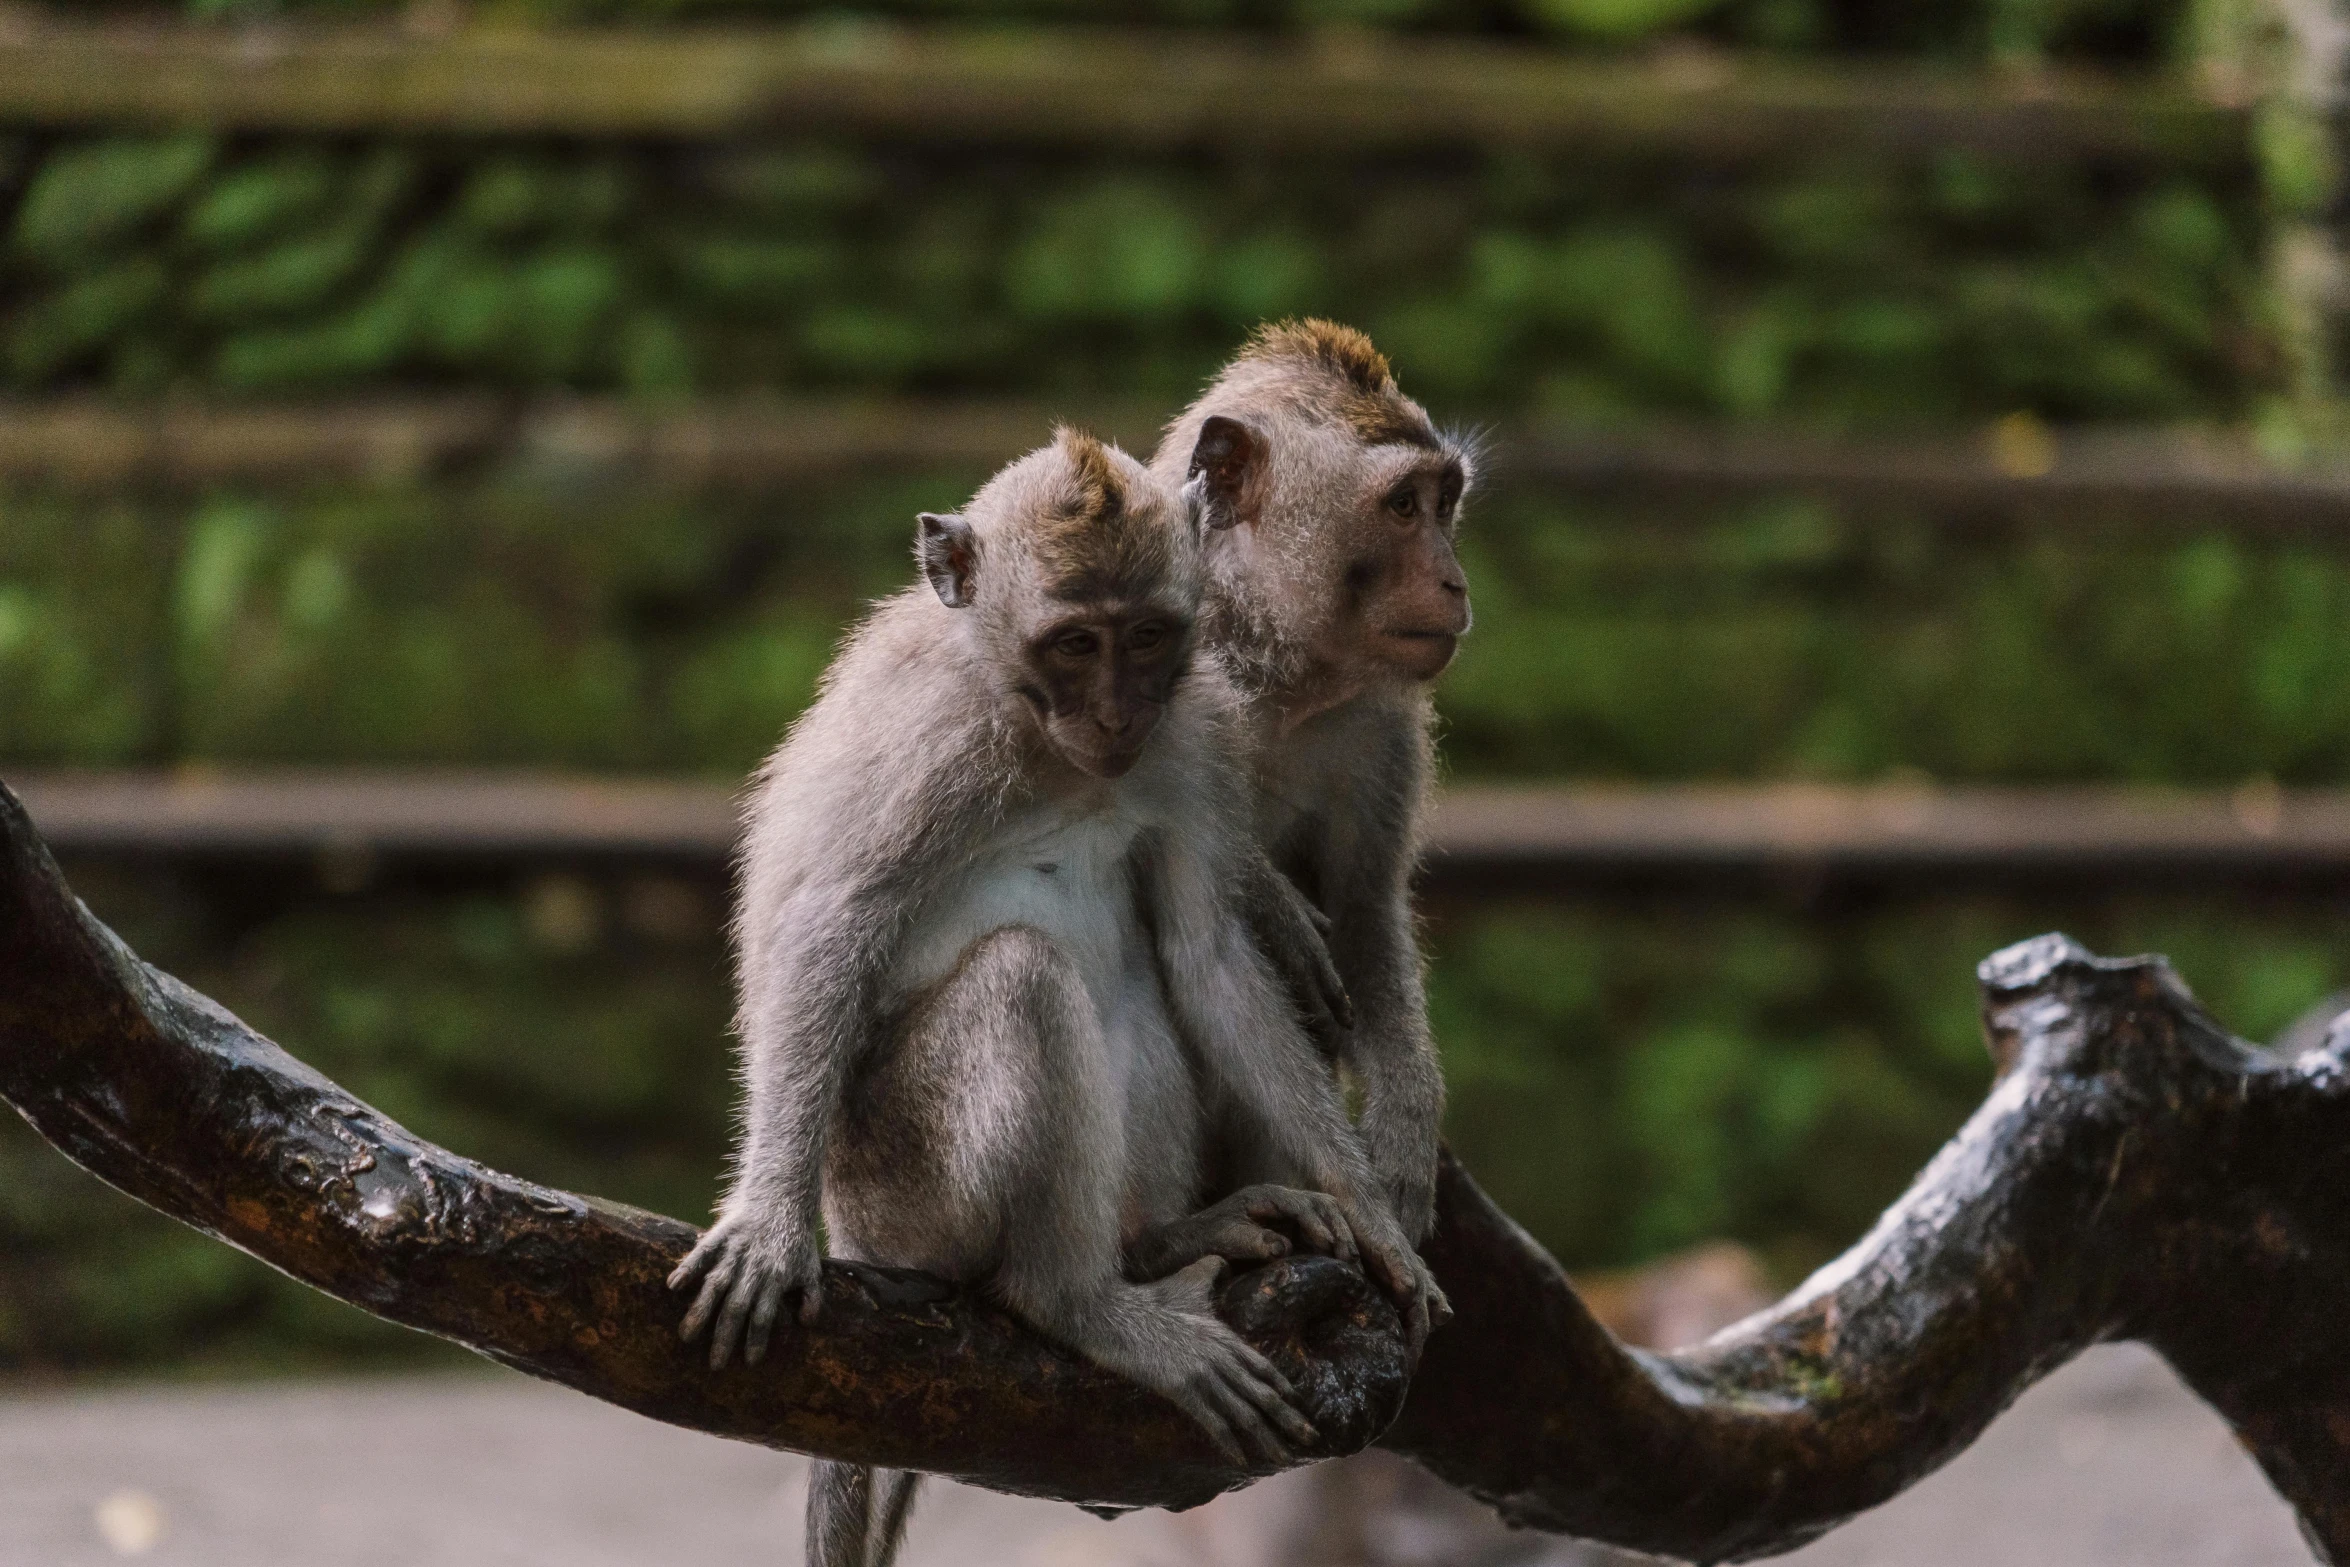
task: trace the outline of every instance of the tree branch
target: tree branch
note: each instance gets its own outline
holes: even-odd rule
[[[2281,1061],[2224,1033],[2159,958],[2098,959],[2062,936],[2040,936],[1981,964],[1986,1029],[2000,1077],[1985,1103],[1866,1238],[1777,1306],[1692,1350],[1662,1356],[1625,1349],[1594,1321],[1555,1264],[1448,1162],[1429,1259],[1459,1314],[1431,1343],[1402,1418],[1384,1440],[1519,1523],[1706,1563],[1787,1551],[1896,1494],[1962,1450],[2026,1387],[2094,1342],[2135,1337],[2152,1345],[2225,1417],[2299,1516],[2321,1561],[2350,1562],[2350,1154],[2350,1027],[2295,1061]]]
[[[2061,937],[2041,937],[1983,964],[1986,1024],[2001,1077],[1987,1101],[1866,1239],[1771,1311],[1678,1355],[1628,1351],[1598,1326],[1554,1263],[1447,1160],[1430,1257],[1459,1315],[1435,1337],[1387,1443],[1526,1524],[1709,1563],[1784,1552],[1891,1496],[1959,1451],[2024,1388],[2093,1341],[2134,1336],[2153,1344],[2235,1426],[2330,1563],[2350,1560],[2350,1274],[2350,1028],[2287,1062],[2226,1036],[2158,959],[2099,960]],[[128,1193],[363,1308],[656,1418],[726,1436],[1098,1505],[1187,1505],[1244,1482],[1171,1407],[1052,1347],[983,1302],[915,1274],[829,1265],[823,1323],[782,1336],[765,1366],[713,1375],[674,1335],[680,1307],[661,1282],[694,1234],[681,1223],[497,1175],[416,1139],[131,953],[71,897],[12,795],[0,787],[0,1093],[69,1156]],[[1295,1258],[1234,1282],[1225,1310],[1304,1387],[1333,1452],[1363,1445],[1394,1413],[1406,1376],[1393,1310],[1349,1268]]]
[[[250,1030],[218,1005],[142,962],[72,897],[13,794],[0,785],[0,1095],[75,1162],[132,1196],[373,1314],[460,1342],[492,1359],[673,1424],[780,1448],[947,1474],[995,1488],[1104,1506],[1194,1505],[1255,1476],[1231,1468],[1175,1406],[1050,1344],[983,1300],[916,1273],[829,1262],[820,1324],[781,1332],[763,1364],[716,1373],[676,1336],[685,1303],[664,1284],[697,1232],[670,1218],[500,1175],[420,1139]],[[1352,1267],[1295,1257],[1232,1280],[1222,1298],[1223,1314],[1296,1382],[1330,1453],[1358,1450],[1394,1418],[1408,1375],[1395,1311]]]

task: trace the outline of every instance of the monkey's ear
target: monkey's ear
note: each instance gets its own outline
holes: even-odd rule
[[[960,514],[918,514],[917,557],[925,574],[943,604],[960,609],[970,604],[977,551],[977,539],[969,521]]]
[[[1186,476],[1201,483],[1205,501],[1204,521],[1212,529],[1227,529],[1254,517],[1257,486],[1268,448],[1265,438],[1243,420],[1221,415],[1210,415],[1203,421]]]

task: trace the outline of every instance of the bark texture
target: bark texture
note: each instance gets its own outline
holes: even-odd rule
[[[2022,1389],[2093,1341],[2134,1336],[2154,1345],[2236,1427],[2329,1562],[2350,1562],[2350,1230],[2350,1028],[2288,1061],[2228,1037],[2158,959],[2103,960],[2054,935],[2001,952],[1981,965],[1986,1025],[2000,1077],[1986,1103],[1864,1240],[1777,1307],[1689,1352],[1626,1350],[1593,1319],[1556,1265],[1448,1160],[1429,1257],[1459,1313],[1410,1379],[1393,1310],[1351,1268],[1294,1258],[1231,1281],[1225,1313],[1302,1385],[1333,1454],[1379,1439],[1525,1524],[1707,1563],[1776,1554],[1891,1496],[1965,1447]],[[765,1365],[715,1374],[674,1336],[682,1304],[661,1282],[695,1235],[680,1222],[499,1175],[418,1139],[133,954],[72,898],[13,795],[0,786],[0,1094],[68,1156],[127,1193],[362,1308],[655,1418],[733,1438],[1107,1507],[1193,1504],[1256,1476],[1227,1467],[1175,1409],[1048,1344],[974,1295],[912,1273],[828,1264],[824,1321],[780,1336]]]
[[[2000,1075],[1985,1103],[1862,1241],[1775,1307],[1692,1350],[1663,1355],[1625,1349],[1594,1321],[1559,1270],[1455,1166],[1446,1169],[1429,1259],[1459,1313],[1453,1328],[1433,1340],[1401,1419],[1384,1440],[1521,1523],[1700,1562],[1739,1560],[1787,1551],[1892,1496],[1961,1451],[2024,1389],[2095,1341],[2145,1340],[2229,1421],[2300,1519],[2322,1561],[2350,1563],[2350,1338],[2339,1330],[2350,1289],[2350,1027],[2293,1060],[2279,1060],[2221,1030],[2160,958],[2103,959],[2054,934],[2008,948],[1980,965],[1986,1034]]]

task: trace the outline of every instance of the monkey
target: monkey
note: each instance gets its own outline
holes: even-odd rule
[[[1232,1462],[1285,1461],[1316,1434],[1282,1374],[1213,1315],[1211,1290],[1229,1254],[1264,1255],[1276,1222],[1321,1249],[1356,1258],[1409,1308],[1435,1286],[1387,1210],[1328,1071],[1253,933],[1241,890],[1260,883],[1233,689],[1196,640],[1204,488],[1161,485],[1134,457],[1066,428],[987,482],[960,513],[921,515],[916,550],[923,581],[880,603],[843,644],[809,707],[756,778],[747,803],[734,933],[746,1116],[718,1218],[669,1281],[695,1293],[680,1330],[689,1341],[710,1330],[712,1368],[761,1359],[785,1309],[812,1323],[823,1302],[818,1218],[836,1256],[918,1269],[972,1285],[1057,1342],[1171,1399]],[[832,1567],[886,1564],[906,1523],[914,1476],[819,1462],[809,1498],[810,1561]],[[1211,1144],[1247,1177],[1241,1191],[1196,1216]]]
[[[1201,633],[1241,686],[1250,717],[1261,846],[1328,921],[1328,950],[1354,1009],[1334,1054],[1362,1096],[1357,1131],[1405,1237],[1417,1245],[1431,1229],[1444,1085],[1426,1009],[1409,885],[1433,762],[1432,683],[1449,664],[1473,617],[1454,536],[1478,460],[1474,442],[1443,433],[1397,385],[1389,362],[1363,333],[1325,320],[1265,325],[1165,432],[1151,465],[1164,482],[1200,484],[1211,513]],[[1251,902],[1270,929],[1285,919],[1279,899],[1259,891]]]

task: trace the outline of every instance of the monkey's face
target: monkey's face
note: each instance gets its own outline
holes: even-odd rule
[[[1295,679],[1324,700],[1374,684],[1431,682],[1448,666],[1471,621],[1469,597],[1454,545],[1459,509],[1470,479],[1471,458],[1396,394],[1394,407],[1365,429],[1319,417],[1302,418],[1280,408],[1248,417],[1209,413],[1197,429],[1187,481],[1201,488],[1221,581],[1253,602],[1258,624],[1271,627],[1297,658]]]
[[[1133,768],[1189,663],[1191,620],[1168,606],[1147,601],[1079,604],[1041,626],[1025,640],[1026,676],[1019,691],[1035,711],[1053,748],[1072,765],[1092,777],[1115,780]]]
[[[1433,681],[1449,664],[1472,619],[1466,583],[1455,550],[1455,528],[1467,477],[1462,459],[1451,451],[1389,446],[1363,449],[1356,480],[1339,493],[1352,495],[1347,513],[1324,519],[1330,531],[1315,554],[1324,562],[1327,612],[1316,651],[1330,663],[1413,682]]]
[[[1412,681],[1430,681],[1442,674],[1469,628],[1469,584],[1451,544],[1467,479],[1461,461],[1450,453],[1412,453],[1409,461],[1383,472],[1374,464],[1354,531],[1356,549],[1347,562],[1347,602],[1361,639],[1361,655]]]

